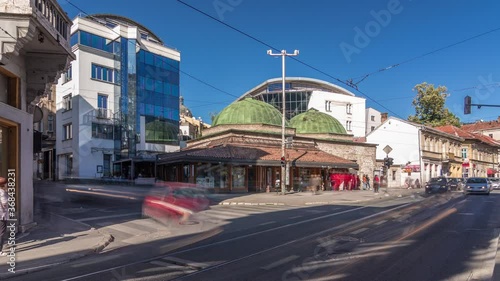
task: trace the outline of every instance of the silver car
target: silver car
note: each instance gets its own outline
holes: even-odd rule
[[[485,194],[489,195],[491,191],[491,182],[486,178],[476,177],[472,177],[474,178],[468,178],[465,183],[464,192],[466,194],[476,193]]]
[[[491,188],[494,189],[500,189],[500,178],[488,178],[488,179],[491,183]]]

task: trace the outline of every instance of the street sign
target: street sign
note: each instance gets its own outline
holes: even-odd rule
[[[392,150],[392,148],[388,145],[386,145],[383,150],[386,154],[389,154]]]

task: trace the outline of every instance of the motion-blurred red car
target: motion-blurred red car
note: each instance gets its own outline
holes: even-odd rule
[[[172,222],[186,222],[193,213],[207,209],[210,204],[210,201],[205,190],[194,184],[178,182],[161,182],[156,184],[150,193],[144,198],[143,207],[143,217],[150,217],[160,222],[169,224]]]

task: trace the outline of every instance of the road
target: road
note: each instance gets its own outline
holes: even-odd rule
[[[354,205],[331,205],[312,207],[264,206],[217,206],[199,214],[197,223],[179,230],[175,234],[153,241],[136,241],[111,248],[98,255],[71,262],[63,266],[23,276],[16,280],[319,280],[490,280],[496,263],[496,255],[500,225],[500,217],[496,215],[500,208],[500,193],[493,193],[489,196],[465,196],[456,193],[435,196],[419,201],[406,198]],[[125,219],[129,224],[141,219],[132,216],[123,218],[110,216],[76,217],[97,225],[104,220],[112,221]],[[120,225],[120,221],[115,221],[112,225]]]

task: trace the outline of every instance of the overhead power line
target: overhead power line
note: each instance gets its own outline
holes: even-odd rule
[[[358,85],[371,75],[378,73],[395,68],[402,65],[424,57],[441,51],[461,44],[489,34],[500,30],[500,27],[479,34],[460,41],[456,42],[434,50],[428,52],[414,57],[398,63],[385,67],[373,72],[354,78],[350,79],[350,81],[353,81],[354,85]],[[354,79],[360,79],[359,81],[355,82],[352,80],[356,80]]]
[[[225,94],[233,97],[238,98],[239,96],[232,94],[213,85],[212,84],[205,81],[180,69],[173,65],[168,64],[172,67],[177,70],[181,73],[215,90]],[[101,22],[97,20],[92,16],[87,13],[82,9],[73,3],[68,0],[65,0],[66,2],[78,10],[85,15],[99,23]],[[105,27],[114,33],[119,36],[121,36],[121,34],[120,34],[108,26],[104,24],[101,24]],[[161,62],[167,62],[162,58],[159,59],[163,61]]]
[[[296,57],[290,57],[295,61],[316,71],[348,87],[353,89],[381,107],[395,116],[404,119],[394,112],[365,93],[358,89],[357,85],[350,80],[349,81],[345,81],[331,75],[301,60]],[[176,1],[195,11],[223,25],[238,33],[239,33],[271,49],[276,51],[280,51],[279,49],[250,34],[228,24],[201,10],[181,0]]]

